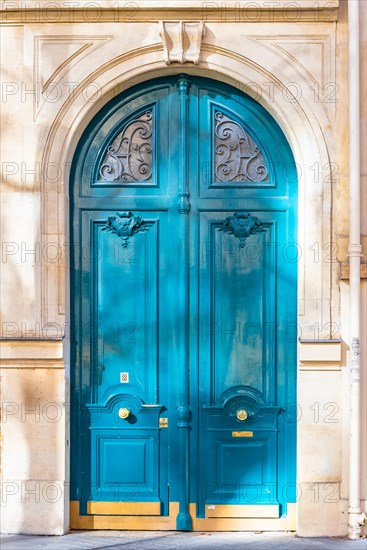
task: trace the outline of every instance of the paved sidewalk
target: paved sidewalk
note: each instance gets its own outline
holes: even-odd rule
[[[0,540],[0,550],[119,550],[199,550],[203,549],[218,550],[238,550],[242,549],[251,550],[346,550],[367,550],[367,540],[351,541],[345,539],[307,538],[298,538],[292,534],[276,533],[193,533],[171,532],[137,532],[103,531],[94,532],[82,531],[74,531],[69,534],[57,537],[20,535],[1,535]]]

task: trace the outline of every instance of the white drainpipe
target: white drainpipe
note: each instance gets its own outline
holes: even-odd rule
[[[349,62],[349,214],[350,218],[349,227],[349,243],[348,250],[350,269],[350,330],[351,346],[349,372],[350,390],[350,441],[349,464],[349,538],[354,541],[361,536],[361,526],[366,517],[361,512],[360,478],[361,424],[361,410],[360,403],[361,399],[360,378],[360,266],[362,253],[360,223],[360,63],[359,0],[348,0],[348,40]]]

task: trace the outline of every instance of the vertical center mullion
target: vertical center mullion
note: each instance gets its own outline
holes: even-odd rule
[[[180,271],[182,277],[180,286],[179,323],[180,330],[178,355],[179,375],[179,399],[177,413],[177,425],[179,429],[180,460],[179,465],[179,489],[180,499],[179,512],[177,518],[177,530],[191,530],[192,523],[189,511],[189,430],[191,422],[189,404],[189,294],[189,216],[190,208],[188,174],[188,98],[190,83],[189,78],[185,75],[179,75],[177,83],[179,102],[179,175],[178,211],[179,215],[178,223],[181,242]]]

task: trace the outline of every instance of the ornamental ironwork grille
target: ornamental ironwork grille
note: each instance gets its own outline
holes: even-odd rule
[[[214,115],[215,123],[214,127],[215,137],[215,157],[214,161],[216,181],[225,182],[249,182],[256,183],[269,181],[269,176],[268,171],[264,157],[259,147],[239,123],[231,119],[223,113],[219,111],[215,111]]]
[[[151,180],[152,174],[153,144],[153,114],[150,109],[128,123],[107,148],[99,173],[102,180],[109,182],[119,181],[126,182],[145,182]]]

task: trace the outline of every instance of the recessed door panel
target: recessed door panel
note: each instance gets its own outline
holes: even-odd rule
[[[203,261],[201,265],[200,304],[200,325],[202,329],[200,348],[201,358],[200,362],[203,381],[207,382],[208,399],[215,403],[225,391],[236,386],[250,386],[269,402],[273,399],[275,390],[274,383],[276,328],[275,313],[277,258],[275,252],[275,238],[280,238],[275,234],[276,220],[267,213],[254,213],[262,222],[261,232],[251,236],[245,247],[241,248],[238,238],[224,231],[227,218],[234,217],[232,212],[209,213],[205,212],[200,214],[200,238],[204,252]]]
[[[92,289],[95,307],[91,310],[91,323],[94,331],[93,364],[96,369],[95,376],[98,401],[103,401],[112,389],[121,390],[121,377],[126,376],[126,387],[134,391],[149,402],[155,402],[157,398],[158,367],[157,362],[159,348],[158,333],[159,320],[158,313],[159,284],[160,280],[159,275],[159,225],[164,227],[166,223],[164,212],[154,217],[148,212],[135,212],[146,224],[144,230],[124,246],[121,238],[115,233],[106,231],[106,221],[111,217],[116,218],[116,212],[105,211],[96,213],[84,212],[86,231],[90,223],[93,241],[90,249],[99,256],[93,259]]]
[[[206,461],[205,492],[203,496],[206,504],[272,504],[277,503],[275,487],[276,483],[276,431],[253,431],[251,435],[243,438],[233,437],[232,430],[218,432],[209,431],[207,442],[210,459]]]
[[[135,432],[133,439],[129,431],[121,431],[120,436],[104,437],[97,437],[97,447],[96,451],[98,459],[96,466],[100,475],[99,480],[99,487],[110,484],[131,484],[137,487],[137,493],[140,491],[154,491],[153,477],[150,470],[147,467],[148,464],[154,464],[153,446],[156,447],[156,442],[153,438],[141,433]]]

